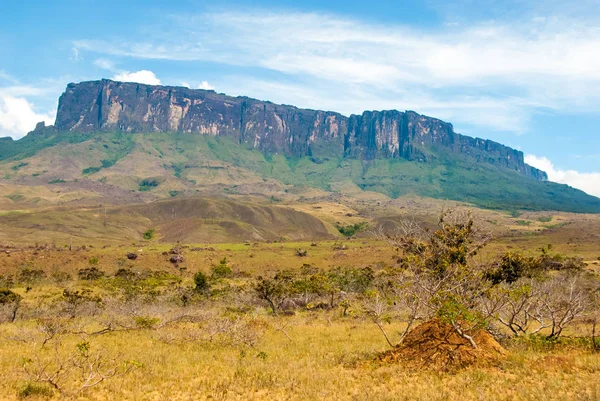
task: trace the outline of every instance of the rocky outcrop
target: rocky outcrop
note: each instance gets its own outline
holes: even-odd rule
[[[55,126],[57,130],[89,132],[119,130],[125,132],[174,132],[229,137],[241,144],[267,152],[284,154],[288,156],[310,156],[316,159],[332,157],[344,157],[365,159],[386,158],[400,158],[423,161],[440,154],[456,154],[517,171],[538,180],[547,180],[546,173],[524,164],[523,153],[492,141],[455,134],[451,124],[410,111],[370,111],[346,117],[338,113],[303,109],[242,97],[231,97],[211,91],[190,89],[181,87],[157,86],[101,80],[69,85],[60,99]]]

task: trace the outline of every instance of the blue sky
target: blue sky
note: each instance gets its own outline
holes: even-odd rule
[[[600,7],[598,0],[562,1],[509,0],[501,2],[487,0],[365,1],[111,1],[35,1],[3,3],[0,24],[0,136],[21,137],[39,121],[53,122],[57,100],[67,83],[104,78],[214,89],[232,95],[244,95],[302,107],[333,110],[348,114],[377,109],[409,109],[454,123],[456,132],[495,140],[523,151],[529,163],[546,170],[553,181],[564,182],[600,197]]]

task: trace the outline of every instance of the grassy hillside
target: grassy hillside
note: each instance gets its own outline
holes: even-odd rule
[[[105,198],[126,198],[136,192],[141,199],[156,199],[196,194],[227,195],[250,194],[278,200],[299,188],[315,188],[327,192],[342,193],[359,190],[377,192],[393,198],[406,195],[414,195],[469,202],[481,207],[508,210],[553,210],[592,213],[600,213],[600,200],[568,186],[547,182],[537,182],[512,171],[441,153],[430,152],[428,162],[418,162],[395,159],[381,159],[368,161],[346,158],[312,159],[308,157],[292,158],[277,154],[268,154],[236,144],[229,138],[167,133],[137,134],[107,133],[87,136],[72,134],[30,135],[19,141],[7,142],[0,152],[0,183],[59,187],[66,191],[87,190],[101,194]],[[10,195],[19,202],[19,193]]]
[[[107,244],[149,240],[162,242],[209,243],[280,240],[306,240],[320,238],[332,238],[340,235],[333,225],[305,212],[279,205],[265,205],[221,199],[212,199],[195,197],[159,201],[150,203],[111,207],[98,206],[94,207],[52,207],[0,212],[0,244],[41,243],[53,242],[64,245],[70,243],[80,245],[98,242]],[[148,239],[144,235],[151,231]]]

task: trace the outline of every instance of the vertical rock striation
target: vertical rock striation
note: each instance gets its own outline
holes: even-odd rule
[[[231,97],[211,91],[190,89],[181,87],[157,86],[101,80],[68,85],[60,99],[55,126],[60,131],[101,132],[119,130],[125,132],[172,132],[229,137],[242,145],[259,149],[264,152],[279,153],[289,156],[309,156],[317,159],[335,157],[369,159],[382,158],[398,158],[424,161],[440,152],[459,155],[515,171],[538,180],[547,180],[547,174],[524,163],[523,153],[492,141],[455,134],[451,124],[410,111],[367,111],[360,115],[344,116],[338,113],[303,109],[242,97]]]

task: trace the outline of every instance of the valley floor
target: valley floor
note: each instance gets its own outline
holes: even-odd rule
[[[554,343],[533,339],[523,341],[505,340],[508,356],[493,366],[470,367],[447,373],[376,361],[377,354],[390,349],[377,326],[354,305],[345,308],[339,301],[333,309],[310,304],[289,315],[271,315],[266,304],[252,296],[251,286],[257,276],[281,270],[297,270],[307,266],[324,269],[334,266],[383,266],[393,261],[395,250],[378,241],[363,239],[314,243],[232,244],[184,246],[185,262],[176,268],[169,262],[171,245],[151,243],[140,252],[137,245],[77,248],[72,250],[42,247],[12,248],[0,254],[2,288],[8,285],[23,299],[14,323],[5,309],[0,329],[0,396],[1,400],[33,399],[60,399],[59,391],[37,381],[60,369],[60,363],[82,355],[100,356],[103,363],[100,373],[114,369],[121,374],[79,391],[86,381],[85,373],[75,368],[59,375],[58,385],[68,399],[103,400],[249,400],[283,399],[306,400],[600,400],[600,354],[591,349],[589,324],[573,325],[568,334],[584,340],[566,340]],[[233,271],[230,278],[214,280],[211,295],[187,299],[195,271],[209,271],[224,258]],[[397,341],[402,324],[393,321],[383,326],[392,339]],[[82,278],[81,270],[89,273],[93,267],[105,274],[95,280]],[[508,245],[499,243],[491,245],[491,254]],[[591,260],[593,243],[582,252]],[[126,271],[146,277],[118,276]],[[307,249],[308,256],[298,256],[297,249]],[[126,253],[138,253],[136,260],[129,260]],[[526,243],[529,250],[538,244]]]

